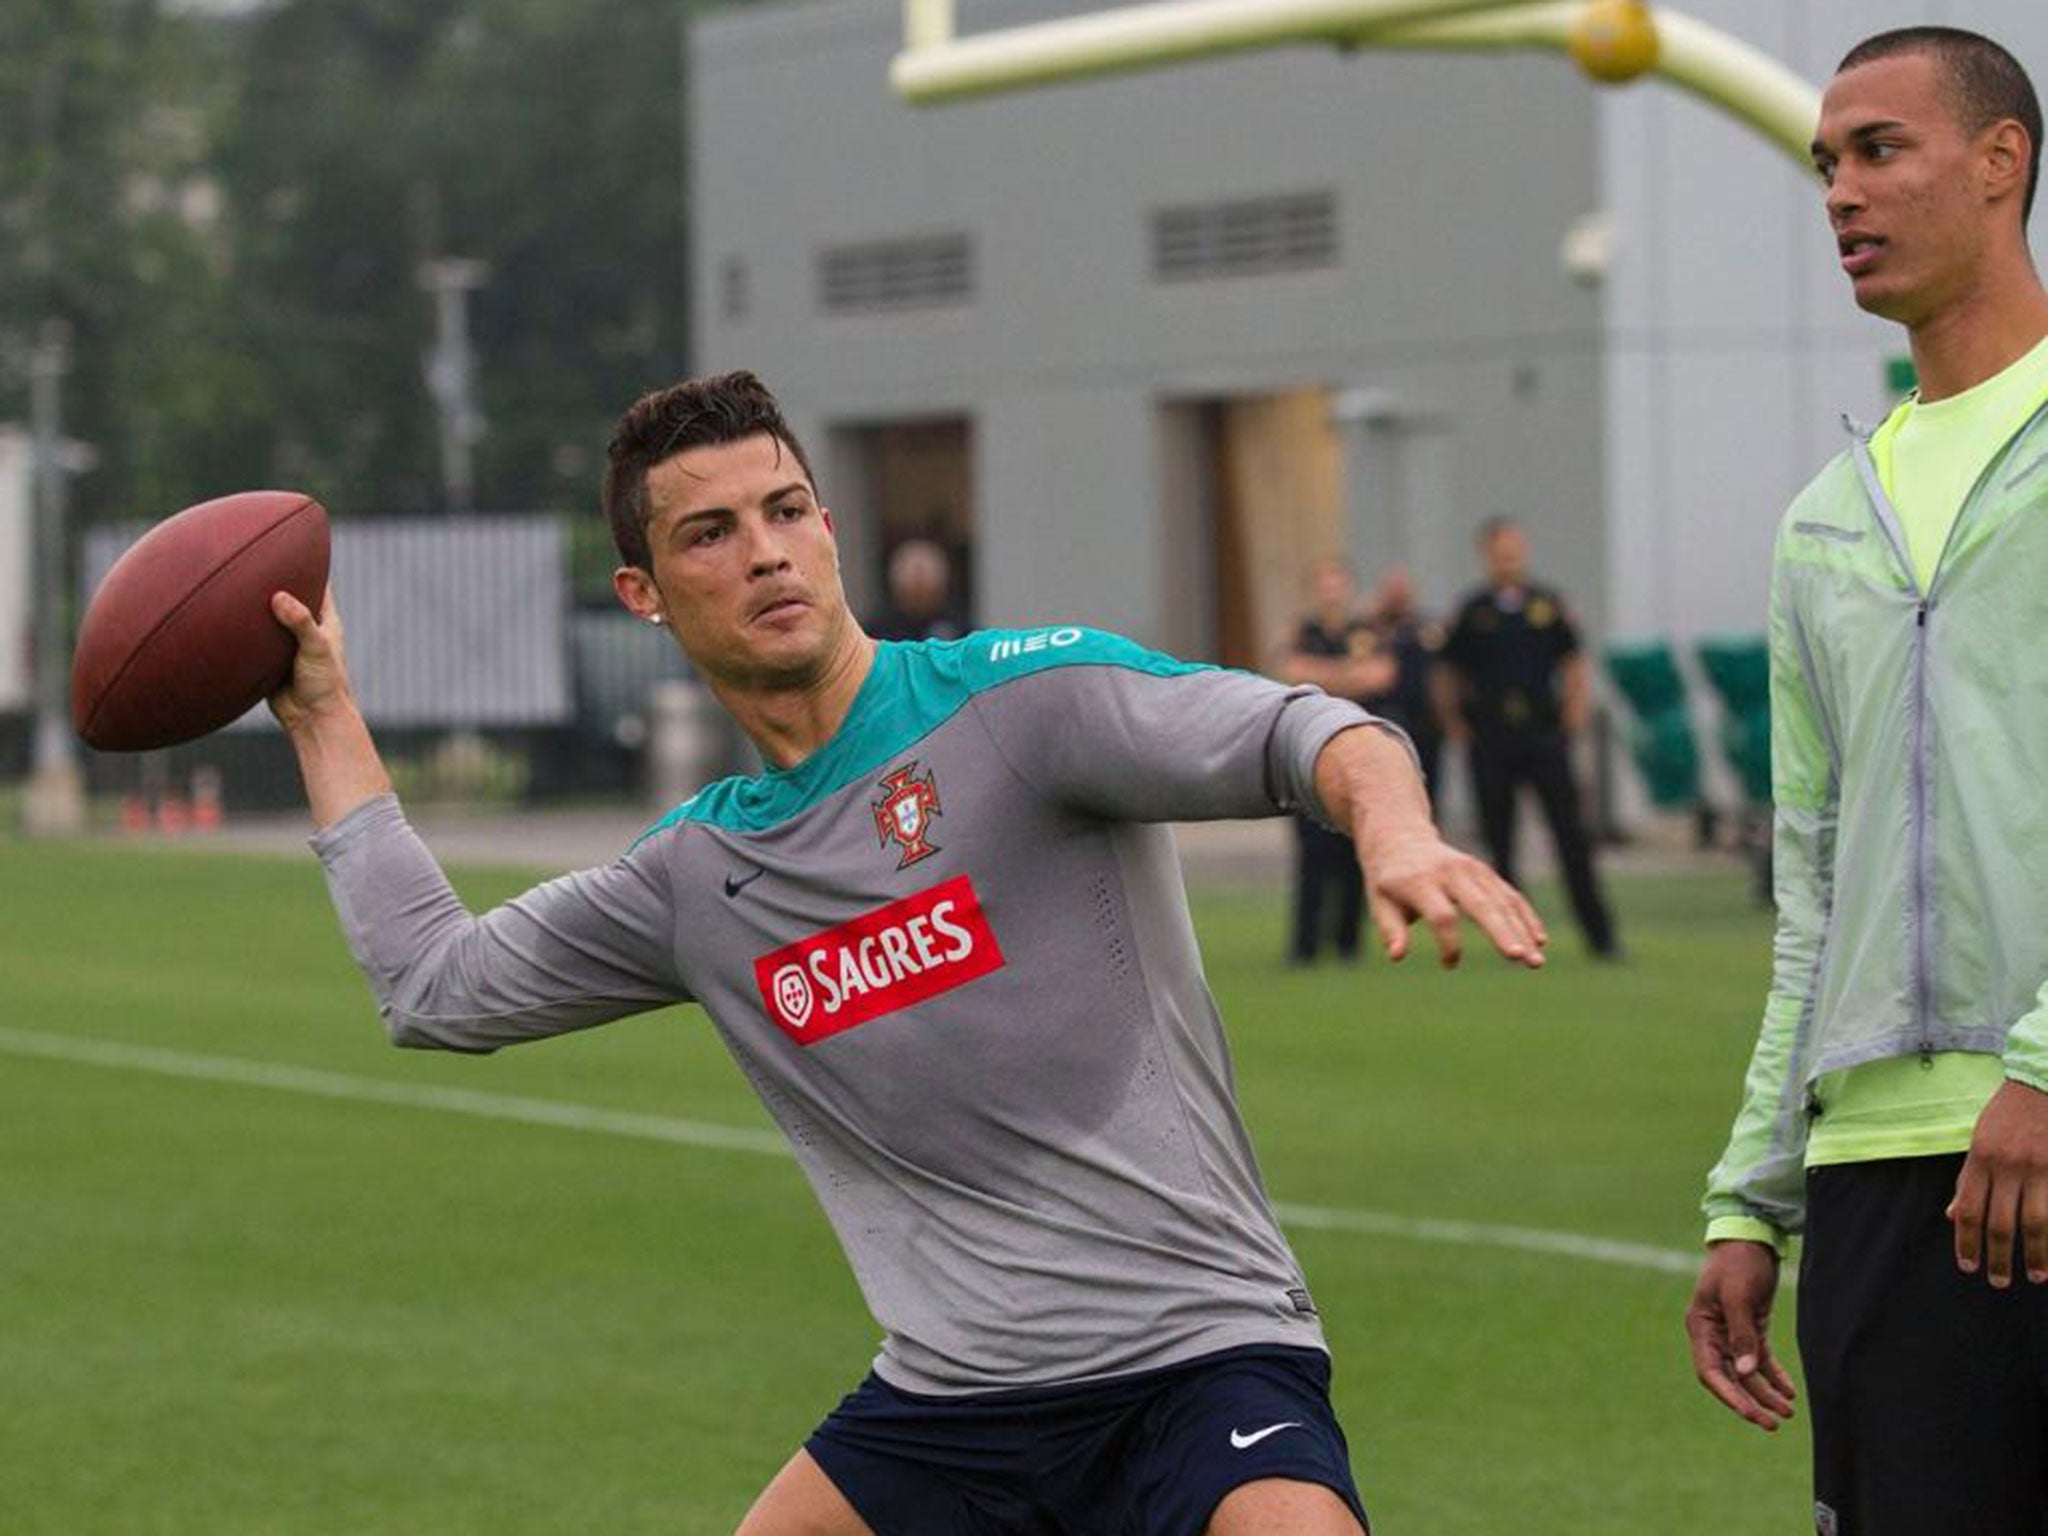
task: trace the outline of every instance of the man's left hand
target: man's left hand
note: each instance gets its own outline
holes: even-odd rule
[[[1362,861],[1370,914],[1391,958],[1398,961],[1407,955],[1410,925],[1421,920],[1432,928],[1442,964],[1455,967],[1461,957],[1460,913],[1476,922],[1503,957],[1533,969],[1543,965],[1548,935],[1539,917],[1521,893],[1483,862],[1446,844],[1431,831],[1375,845]]]
[[[1954,1225],[1956,1262],[1962,1271],[1975,1274],[1982,1265],[1992,1286],[2003,1289],[2011,1285],[2016,1243],[2031,1283],[2048,1283],[2048,1094],[2008,1079],[1978,1117],[1969,1152],[1946,1214]]]

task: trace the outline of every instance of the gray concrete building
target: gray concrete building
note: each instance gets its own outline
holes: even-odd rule
[[[1900,334],[1854,310],[1812,182],[1778,149],[1663,82],[1595,89],[1562,57],[1276,50],[920,110],[895,99],[885,77],[901,38],[898,7],[873,0],[822,0],[710,16],[693,28],[689,58],[698,367],[755,367],[788,401],[841,523],[855,599],[872,603],[888,545],[930,531],[969,554],[974,619],[991,625],[1085,618],[1184,654],[1258,663],[1284,629],[1306,560],[1341,547],[1366,575],[1400,558],[1439,607],[1473,579],[1472,528],[1496,512],[1525,519],[1541,566],[1601,637],[1760,631],[1770,535],[1784,502],[1840,441],[1839,412],[1882,413]],[[2048,9],[2031,0],[1693,0],[1683,8],[1823,81],[1846,46],[1881,27],[1932,20],[1986,30],[2048,80]],[[1054,0],[966,0],[963,31],[1103,8]]]

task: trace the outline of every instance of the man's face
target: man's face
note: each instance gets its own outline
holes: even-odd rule
[[[1325,613],[1342,613],[1349,609],[1354,599],[1355,587],[1349,571],[1341,565],[1326,562],[1318,564],[1311,576],[1311,600],[1318,610]]]
[[[899,609],[912,616],[927,617],[938,613],[944,607],[948,584],[948,570],[945,555],[936,546],[922,541],[914,541],[899,548],[892,557],[889,567],[891,595]]]
[[[1971,286],[1990,235],[1988,208],[1978,193],[1979,145],[1964,129],[1938,61],[1928,54],[1908,54],[1871,61],[1836,75],[1825,92],[1813,149],[1816,166],[1827,185],[1826,208],[1858,305],[1867,311],[1910,327],[1922,323]]]
[[[1404,617],[1414,611],[1416,600],[1412,577],[1404,565],[1395,565],[1388,568],[1381,577],[1377,594],[1377,606],[1384,615],[1391,617]]]
[[[1508,525],[1494,530],[1483,545],[1483,558],[1489,580],[1496,586],[1518,585],[1524,580],[1528,556],[1526,539],[1519,527]]]
[[[713,681],[744,687],[800,686],[822,672],[849,623],[830,515],[819,503],[801,464],[770,434],[731,443],[688,449],[656,465],[648,474],[650,573],[627,567],[616,578],[621,597],[637,614],[660,615],[694,663]]]

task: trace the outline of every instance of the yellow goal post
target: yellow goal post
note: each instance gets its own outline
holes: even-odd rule
[[[1274,46],[1320,44],[1344,49],[1555,50],[1569,52],[1589,74],[1612,83],[1652,71],[1741,121],[1807,167],[1820,101],[1816,87],[1758,48],[1685,14],[1640,0],[1161,0],[961,36],[957,28],[956,0],[904,0],[904,45],[892,64],[891,84],[907,102],[928,104]]]

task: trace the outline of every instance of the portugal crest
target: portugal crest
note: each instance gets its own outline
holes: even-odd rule
[[[886,848],[892,841],[901,847],[898,870],[915,863],[940,850],[929,841],[931,819],[942,813],[934,775],[928,770],[921,780],[915,777],[916,760],[879,781],[882,797],[871,804],[881,845]]]

